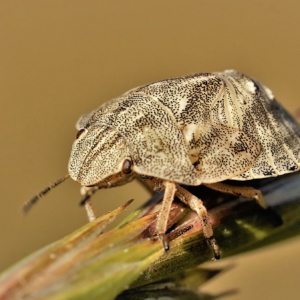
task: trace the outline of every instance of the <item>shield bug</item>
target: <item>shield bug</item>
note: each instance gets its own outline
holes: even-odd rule
[[[179,185],[204,185],[212,189],[245,197],[256,199],[263,208],[267,206],[260,191],[247,187],[235,187],[220,182],[228,179],[235,180],[248,180],[280,175],[300,170],[300,127],[275,99],[271,91],[261,83],[233,70],[229,70],[222,73],[201,73],[160,81],[133,89],[119,97],[105,103],[96,110],[82,116],[76,125],[78,132],[73,145],[68,167],[69,174],[48,187],[24,205],[25,212],[41,197],[52,188],[69,177],[81,184],[82,202],[86,207],[91,221],[95,217],[91,207],[89,198],[98,189],[123,185],[137,177],[149,184],[155,191],[165,190],[162,206],[157,223],[157,233],[160,237],[166,250],[169,246],[165,235],[167,221],[173,199],[175,195],[197,212],[201,221],[203,232],[213,250],[215,259],[219,259],[219,249],[213,236],[213,232],[206,209],[201,201]]]

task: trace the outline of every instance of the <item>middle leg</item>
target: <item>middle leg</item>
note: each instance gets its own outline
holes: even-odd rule
[[[176,189],[176,185],[174,182],[168,181],[163,181],[162,184],[165,190],[164,197],[163,196],[162,206],[158,216],[157,224],[156,225],[156,229],[159,236],[162,241],[165,250],[167,251],[169,250],[169,246],[166,234],[165,234],[167,230],[167,225],[172,203],[175,195]]]
[[[209,218],[207,211],[201,200],[183,188],[178,185],[176,185],[176,196],[198,214],[201,224],[203,230],[203,234],[205,238],[206,238],[209,245],[212,249],[214,254],[214,260],[220,259],[220,253],[219,248],[213,235],[213,231]]]

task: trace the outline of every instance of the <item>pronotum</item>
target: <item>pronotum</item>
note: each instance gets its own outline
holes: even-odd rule
[[[228,70],[222,73],[201,73],[160,81],[133,89],[119,97],[104,103],[100,108],[82,116],[75,125],[78,131],[72,150],[68,166],[68,174],[43,190],[24,205],[24,211],[29,210],[34,203],[51,189],[69,177],[81,184],[82,202],[86,207],[90,221],[94,220],[95,216],[90,203],[90,196],[99,189],[123,185],[138,177],[156,191],[165,190],[161,210],[159,214],[156,229],[165,249],[169,248],[165,232],[171,205],[175,195],[198,213],[203,229],[203,233],[213,250],[215,259],[220,258],[219,249],[213,236],[213,232],[206,209],[201,201],[180,185],[204,185],[212,189],[254,199],[265,209],[267,206],[260,191],[247,187],[235,187],[220,182],[228,179],[237,180],[248,180],[280,175],[300,170],[300,127],[275,99],[271,91],[261,83],[233,70]]]

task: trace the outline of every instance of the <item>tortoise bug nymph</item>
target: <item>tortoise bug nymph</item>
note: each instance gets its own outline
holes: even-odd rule
[[[122,185],[138,177],[155,190],[165,190],[162,206],[157,223],[157,233],[160,237],[166,250],[170,247],[165,235],[168,216],[173,199],[175,195],[197,212],[201,222],[204,234],[213,250],[215,258],[219,258],[219,249],[213,236],[213,232],[206,209],[202,201],[180,186],[180,184],[197,186],[201,184],[219,191],[254,199],[265,209],[267,206],[260,191],[247,187],[236,187],[221,183],[225,180],[248,180],[276,176],[300,170],[300,127],[275,99],[271,91],[260,83],[236,71],[230,70],[222,73],[201,73],[161,81],[133,89],[119,97],[105,103],[98,109],[81,117],[76,125],[78,132],[72,150],[68,167],[69,174],[58,182],[62,182],[69,176],[82,185],[83,204],[88,208],[90,220],[94,218],[89,201],[90,196],[98,189]],[[52,187],[51,185],[25,205],[26,210]]]

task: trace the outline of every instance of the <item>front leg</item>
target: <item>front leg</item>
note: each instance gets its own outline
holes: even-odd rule
[[[96,215],[94,210],[92,206],[90,198],[99,188],[97,186],[95,187],[81,187],[80,192],[83,198],[82,199],[80,202],[80,205],[85,207],[89,221],[91,222],[95,220],[96,219]]]

